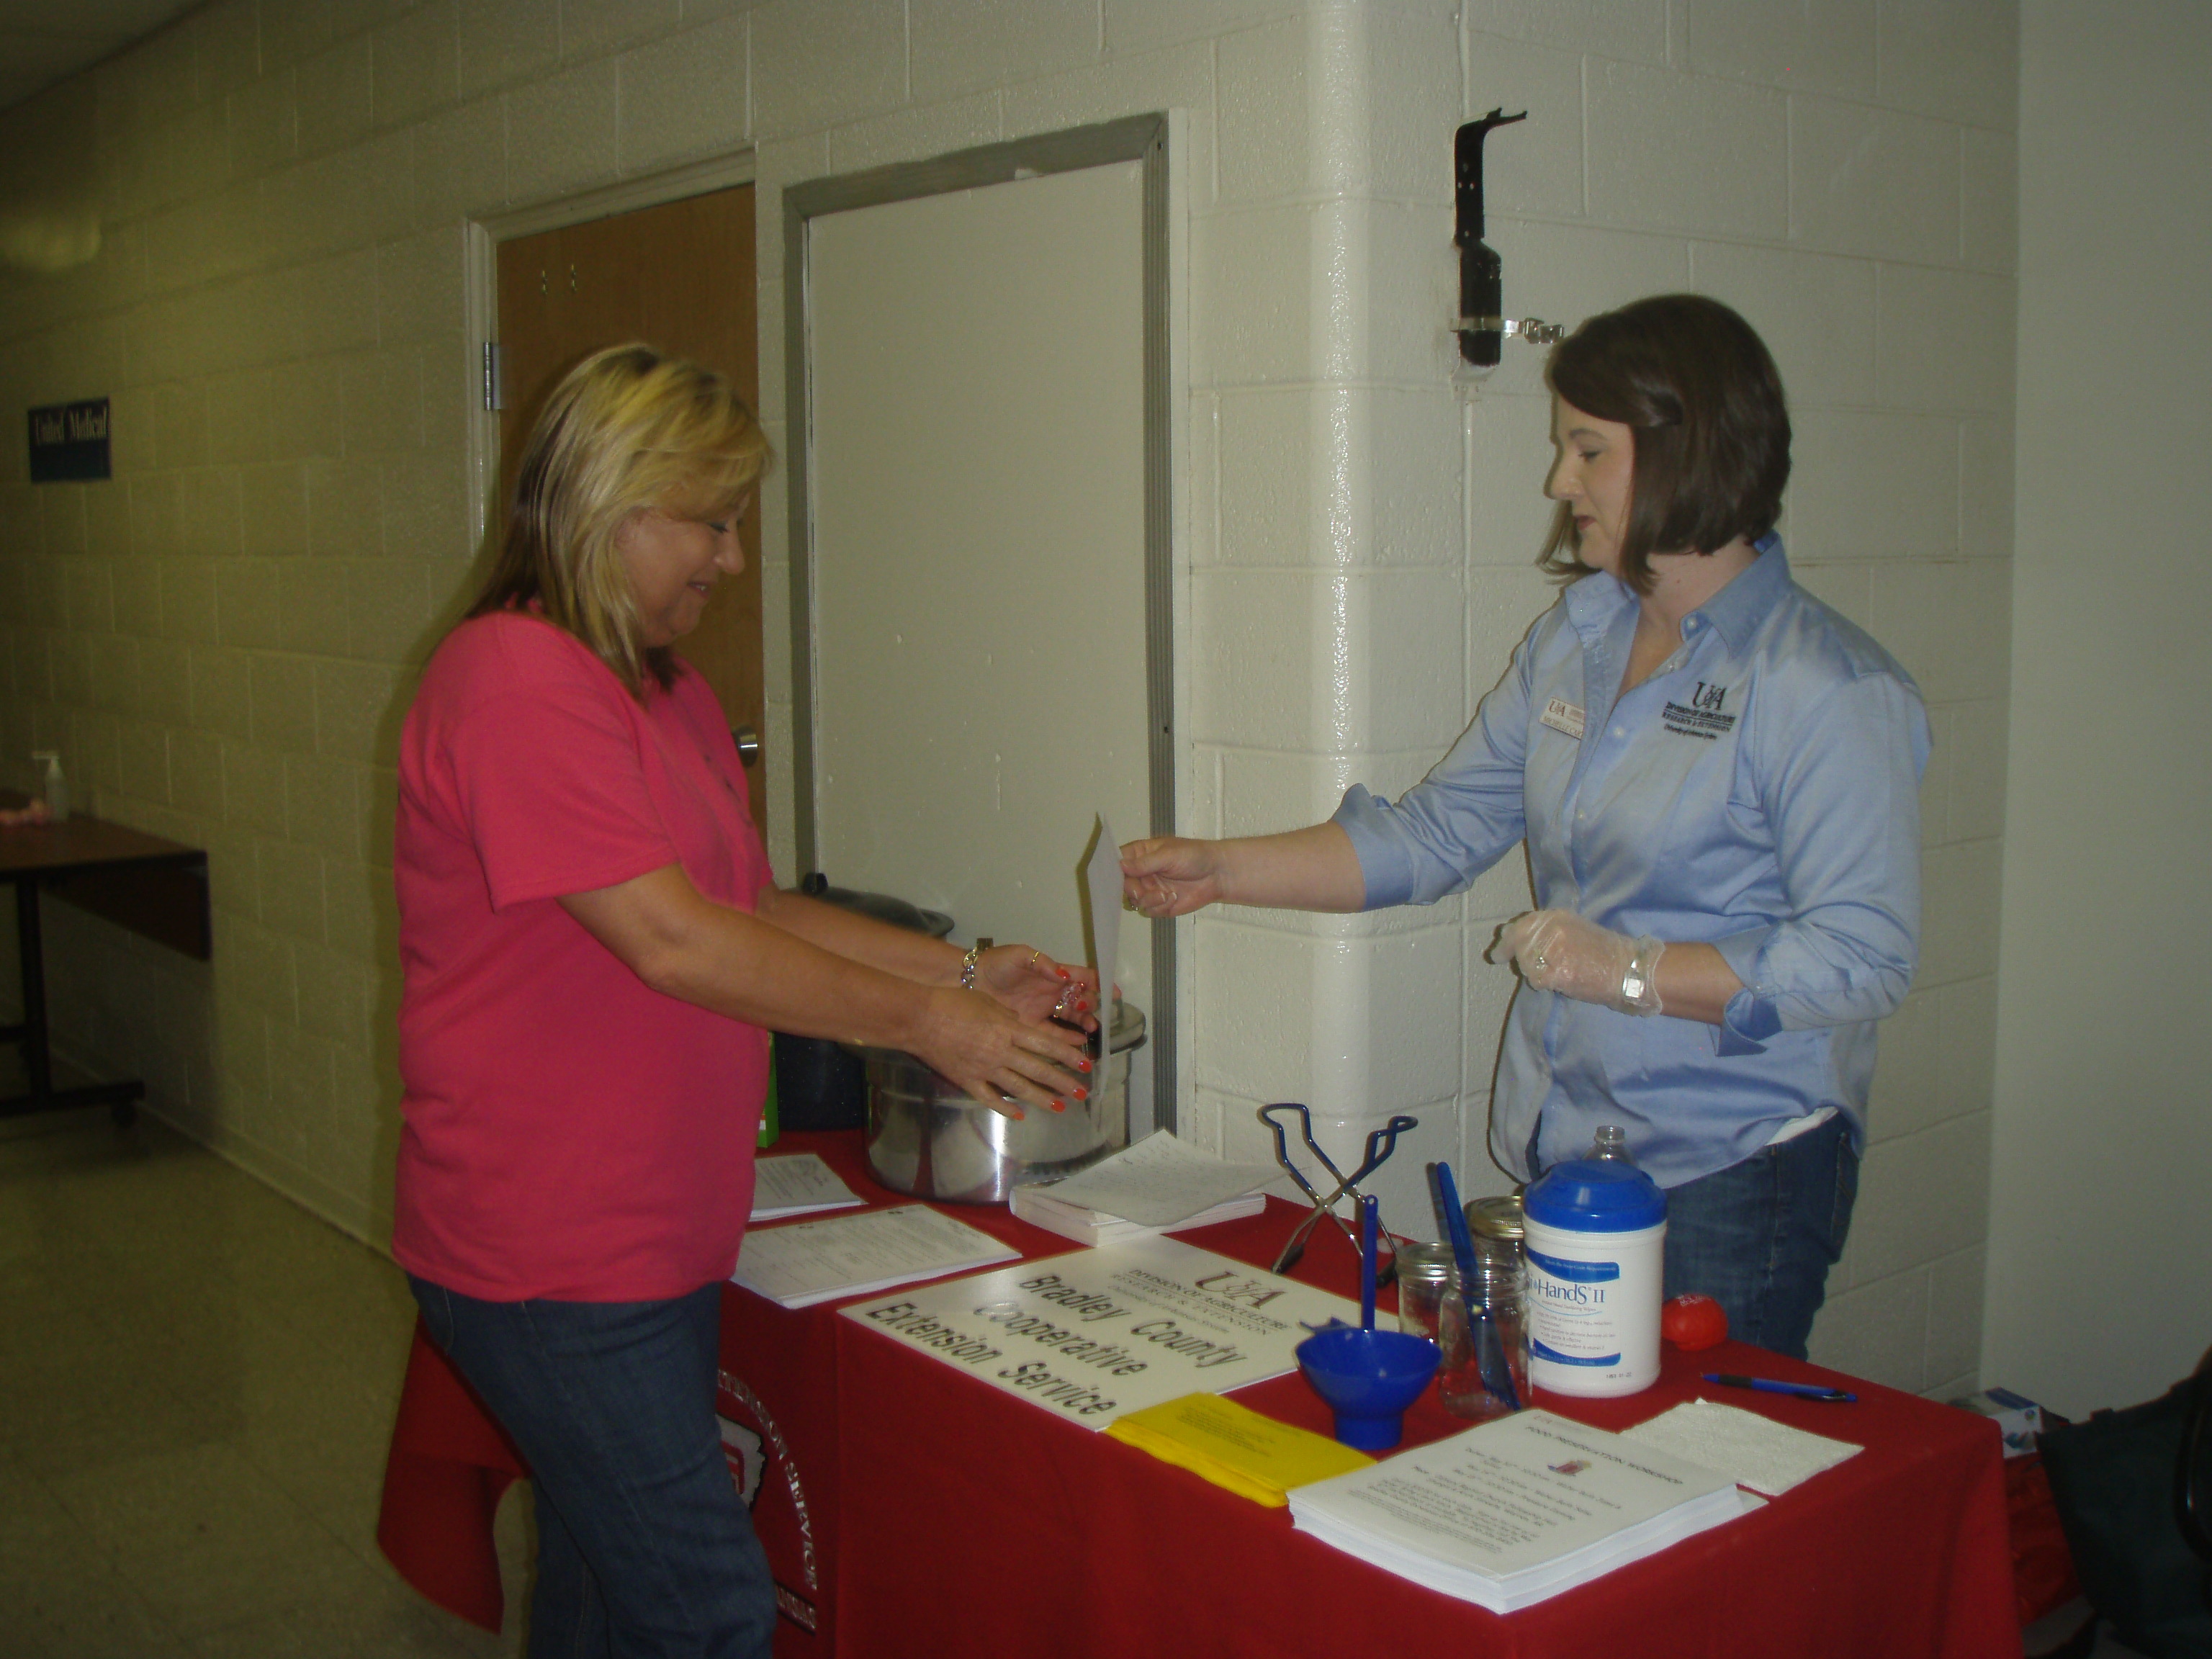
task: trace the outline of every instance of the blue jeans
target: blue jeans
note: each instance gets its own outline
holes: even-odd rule
[[[1859,1159],[1851,1145],[1849,1125],[1840,1114],[1814,1130],[1763,1150],[1736,1165],[1668,1189],[1663,1295],[1698,1291],[1716,1298],[1728,1315],[1731,1338],[1802,1359],[1813,1321],[1824,1299],[1826,1277],[1844,1248],[1856,1190]]]
[[[529,1644],[533,1659],[766,1659],[776,1615],[773,1583],[747,1510],[733,1486],[715,1418],[720,1284],[671,1300],[620,1304],[477,1300],[410,1276],[428,1334],[467,1379],[532,1467],[538,1542]]]

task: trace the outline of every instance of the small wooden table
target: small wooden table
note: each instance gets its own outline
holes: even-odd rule
[[[74,813],[65,823],[0,827],[0,878],[15,888],[23,1018],[19,1024],[0,1026],[0,1042],[12,1042],[21,1049],[27,1087],[22,1093],[0,1097],[0,1118],[87,1105],[108,1104],[118,1123],[130,1123],[145,1089],[136,1079],[61,1090],[53,1087],[40,910],[41,889],[199,961],[211,958],[211,932],[205,852],[115,823]],[[21,806],[26,799],[15,792],[0,791],[0,806]]]

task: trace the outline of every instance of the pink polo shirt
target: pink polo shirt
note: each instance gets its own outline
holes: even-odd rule
[[[541,619],[514,611],[465,621],[442,642],[427,668],[401,737],[395,863],[404,984],[398,1022],[403,1121],[397,1170],[392,1253],[409,1272],[475,1298],[624,1301],[672,1297],[731,1273],[752,1200],[752,1149],[767,1081],[767,1033],[650,989],[561,907],[559,896],[607,887],[677,862],[706,897],[750,913],[772,875],[748,809],[746,783],[721,710],[695,672],[640,705],[587,647]]]

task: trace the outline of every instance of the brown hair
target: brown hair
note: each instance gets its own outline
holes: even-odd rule
[[[1633,435],[1632,495],[1620,551],[1620,578],[1638,593],[1650,591],[1652,553],[1692,550],[1708,554],[1739,538],[1753,541],[1773,528],[1790,472],[1791,430],[1779,374],[1762,340],[1736,311],[1705,296],[1680,294],[1649,297],[1588,319],[1553,349],[1546,380],[1560,400],[1588,414],[1630,427]],[[1589,573],[1576,553],[1572,514],[1563,502],[1537,563],[1548,574],[1567,580]]]
[[[634,595],[616,543],[623,525],[641,510],[705,520],[735,510],[771,458],[764,434],[726,376],[635,343],[596,351],[570,369],[550,394],[525,444],[500,555],[467,615],[471,617],[534,604],[544,618],[580,639],[606,663],[633,696],[642,699],[647,676],[665,690],[673,684],[680,666],[670,648],[641,645]]]

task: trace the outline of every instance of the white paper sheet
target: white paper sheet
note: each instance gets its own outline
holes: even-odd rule
[[[1701,1399],[1686,1402],[1623,1432],[1622,1437],[1726,1473],[1741,1486],[1775,1497],[1860,1451],[1861,1446],[1784,1425],[1754,1412]]]
[[[1110,1022],[1114,988],[1118,978],[1118,950],[1122,883],[1117,840],[1102,811],[1097,816],[1098,834],[1092,852],[1084,868],[1084,879],[1091,915],[1095,963],[1100,981],[1099,1007],[1103,1026]]]
[[[801,1308],[842,1295],[860,1294],[1018,1257],[1018,1252],[981,1231],[919,1204],[763,1230],[745,1238],[733,1281],[788,1308]]]
[[[1155,1131],[1123,1151],[1043,1189],[1054,1200],[1155,1228],[1171,1226],[1225,1200],[1256,1191],[1277,1177],[1275,1164],[1232,1164],[1162,1131]]]
[[[822,1211],[861,1206],[865,1200],[854,1194],[817,1154],[800,1153],[759,1158],[755,1163],[756,1185],[749,1220],[753,1224]]]

